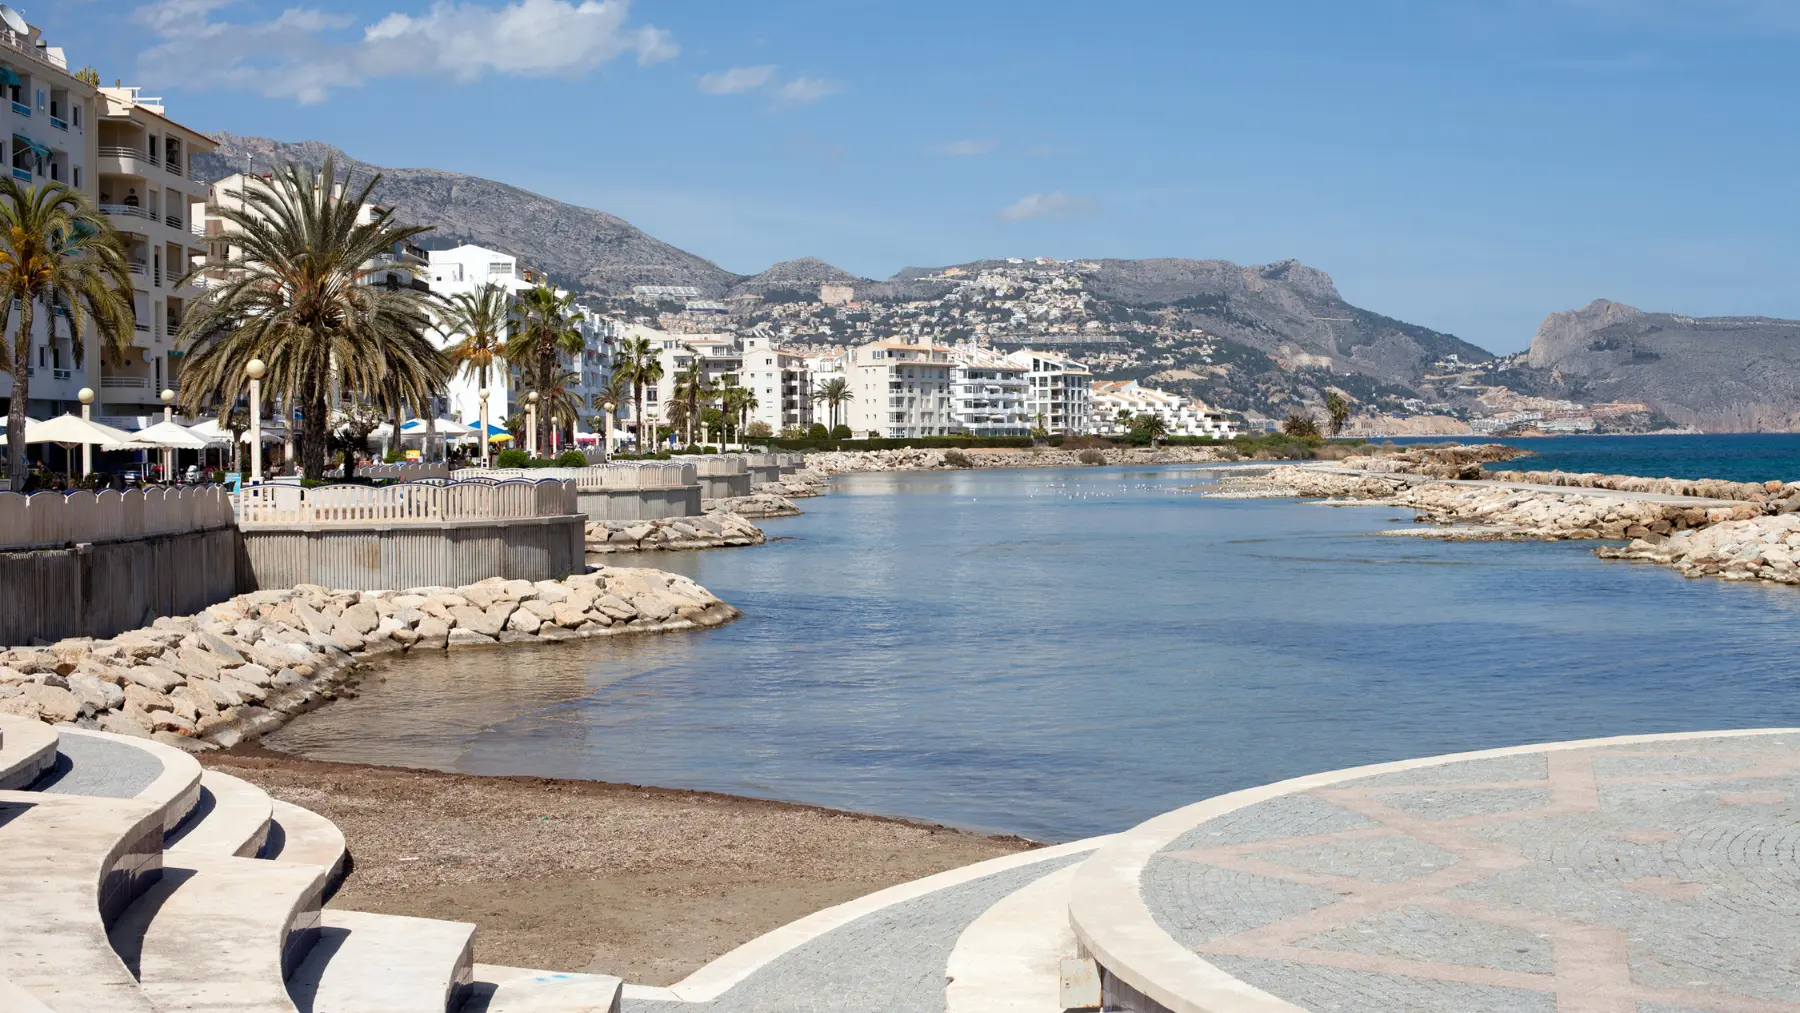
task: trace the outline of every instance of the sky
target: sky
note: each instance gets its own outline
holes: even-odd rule
[[[1509,353],[1526,347],[1543,315],[1603,298],[1692,315],[1800,316],[1795,230],[1800,0],[1287,0],[1283,2],[1002,0],[276,0],[45,0],[23,12],[79,65],[165,98],[171,117],[200,130],[326,141],[369,163],[471,172],[613,214],[740,274],[808,255],[868,277],[989,257],[1186,257],[1252,264],[1294,258],[1330,273],[1349,302]]]

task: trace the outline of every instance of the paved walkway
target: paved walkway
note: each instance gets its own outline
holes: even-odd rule
[[[55,764],[32,785],[33,790],[56,794],[122,798],[136,797],[163,773],[163,764],[155,755],[126,743],[93,736],[62,735],[59,740]]]
[[[1142,899],[1156,925],[1189,953],[1271,995],[1310,1011],[1622,1013],[1800,1013],[1800,734],[1653,741],[1523,753],[1419,767],[1281,794],[1194,824],[1142,864]]]
[[[881,908],[807,942],[767,963],[713,1001],[696,1003],[625,998],[623,1013],[942,1013],[946,1008],[946,966],[959,935],[987,909],[1028,884],[1088,857],[1086,852],[1018,867]]]

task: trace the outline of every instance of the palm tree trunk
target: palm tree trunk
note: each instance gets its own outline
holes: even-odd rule
[[[12,379],[13,384],[8,413],[8,470],[11,492],[23,492],[27,476],[25,461],[25,437],[29,383],[32,318],[31,301],[24,301],[14,342],[12,361],[13,370]]]
[[[329,376],[323,374],[315,364],[308,379],[304,408],[306,428],[303,433],[302,460],[305,478],[314,481],[323,481],[326,464],[328,421],[327,417]]]
[[[644,418],[643,413],[644,393],[642,381],[634,383],[634,423],[636,434],[637,452],[641,454],[645,452],[646,446],[644,436]]]

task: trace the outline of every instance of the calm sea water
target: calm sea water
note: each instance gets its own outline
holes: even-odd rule
[[[1715,478],[1735,481],[1800,480],[1800,434],[1784,433],[1776,434],[1728,434],[1681,436],[1574,436],[1523,439],[1459,438],[1468,441],[1507,443],[1533,451],[1533,456],[1491,465],[1489,469],[1556,470],[1684,478]]]
[[[851,475],[793,519],[767,522],[776,542],[750,549],[655,555],[646,564],[684,571],[745,610],[745,618],[717,631],[401,660],[361,695],[295,721],[271,744],[318,757],[708,789],[926,819],[1056,841],[1114,830],[1209,795],[1303,773],[1446,751],[1621,733],[1800,724],[1800,589],[1686,580],[1664,568],[1598,560],[1581,544],[1446,544],[1371,535],[1400,525],[1393,509],[1199,498],[1197,469],[1101,469]]]

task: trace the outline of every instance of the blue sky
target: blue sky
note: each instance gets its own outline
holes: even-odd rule
[[[1291,0],[1281,3],[886,0],[608,0],[279,0],[64,0],[25,10],[71,58],[167,98],[172,116],[200,129],[328,141],[372,163],[474,172],[622,216],[658,237],[744,273],[810,254],[866,276],[991,256],[1222,258],[1248,264],[1293,257],[1331,273],[1351,302],[1507,352],[1524,348],[1543,315],[1602,297],[1680,313],[1800,316],[1794,159],[1800,0]]]

